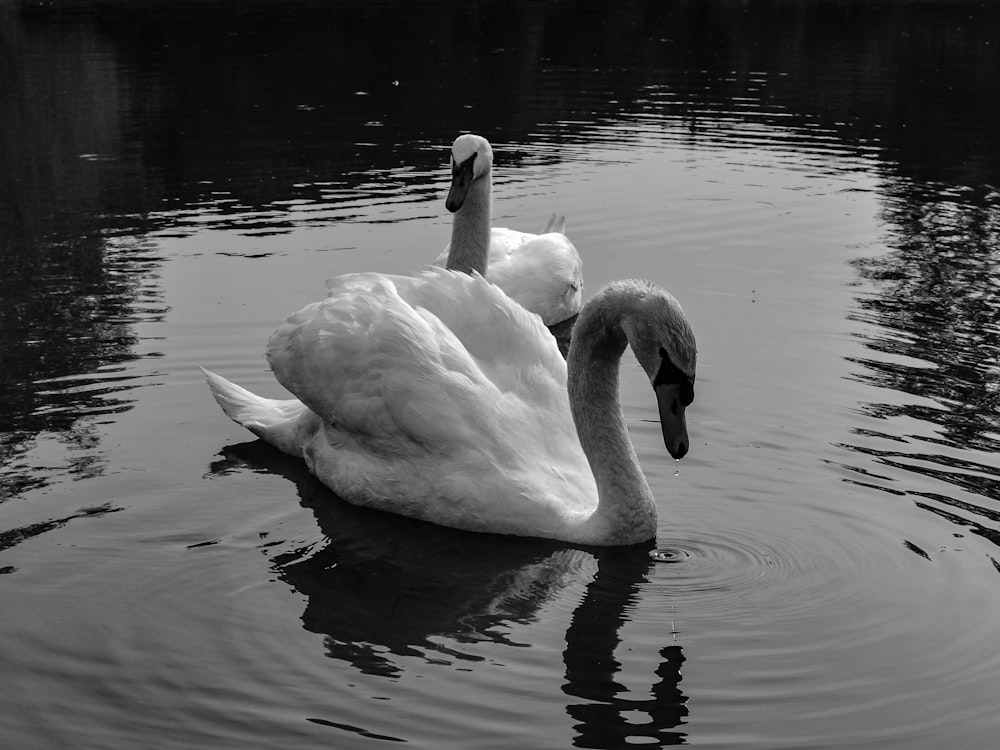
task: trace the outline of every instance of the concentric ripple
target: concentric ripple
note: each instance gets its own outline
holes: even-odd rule
[[[692,530],[682,536],[661,538],[650,556],[654,569],[652,576],[659,594],[708,614],[717,609],[732,607],[734,595],[739,599],[768,600],[783,607],[829,606],[839,588],[823,586],[834,572],[852,568],[862,561],[866,553],[861,543],[853,550],[842,547],[825,546],[815,532],[796,534],[786,526],[774,529],[718,528],[708,531]]]

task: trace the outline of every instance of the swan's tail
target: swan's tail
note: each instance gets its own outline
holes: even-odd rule
[[[296,399],[282,400],[263,398],[206,369],[201,368],[216,401],[227,416],[262,439],[290,455],[301,457],[300,425],[303,417],[310,413],[307,407]]]
[[[565,234],[565,227],[566,225],[565,216],[557,216],[556,214],[552,214],[542,233],[543,234],[554,232]]]

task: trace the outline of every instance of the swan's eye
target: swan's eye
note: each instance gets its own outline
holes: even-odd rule
[[[694,399],[693,379],[681,371],[670,359],[665,349],[661,347],[659,351],[661,362],[658,372],[653,382],[654,389],[660,385],[679,385],[678,393],[681,404],[688,407]]]
[[[473,152],[472,155],[460,163],[456,161],[454,155],[452,157],[452,167],[453,173],[466,172],[470,175],[474,175],[474,162],[478,152]]]

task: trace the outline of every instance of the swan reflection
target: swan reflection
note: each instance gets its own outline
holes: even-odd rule
[[[284,476],[295,484],[302,504],[311,509],[327,541],[322,547],[305,547],[277,554],[272,561],[279,578],[308,599],[301,619],[306,630],[323,635],[327,656],[346,662],[362,673],[393,679],[403,674],[407,658],[421,658],[430,663],[477,662],[484,659],[460,644],[486,641],[509,646],[532,646],[512,640],[512,624],[529,625],[542,619],[544,608],[571,587],[585,583],[585,593],[570,618],[565,636],[563,689],[579,747],[612,747],[624,743],[627,737],[655,738],[661,745],[683,743],[685,734],[677,729],[687,716],[686,698],[680,688],[683,651],[673,642],[663,645],[649,671],[642,699],[624,687],[623,664],[614,657],[624,641],[620,633],[651,569],[650,544],[619,548],[579,549],[544,540],[466,533],[352,505],[338,499],[309,472],[303,462],[287,456],[258,440],[224,448],[224,459],[213,464],[212,472],[219,475],[244,467]]]
[[[579,733],[574,746],[590,748],[608,748],[624,746],[629,736],[656,739],[658,746],[683,743],[685,734],[675,729],[683,723],[687,714],[686,698],[679,686],[684,658],[681,646],[672,643],[659,649],[659,663],[651,666],[651,673],[656,676],[649,689],[648,698],[628,698],[629,690],[615,679],[623,666],[613,656],[622,642],[619,630],[627,623],[629,606],[638,597],[638,586],[646,577],[652,564],[646,548],[604,548],[597,552],[598,571],[588,586],[583,600],[574,612],[566,636],[564,693],[583,700],[567,704],[567,711],[576,722],[574,729]],[[639,721],[631,719],[637,712]]]

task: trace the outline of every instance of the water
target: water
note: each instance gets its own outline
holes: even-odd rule
[[[79,3],[0,3],[0,254],[0,598],[0,737],[15,748],[362,747],[563,748],[685,744],[724,748],[989,747],[997,733],[1000,608],[1000,153],[997,146],[1000,11],[982,3],[751,2],[502,4],[257,2]],[[610,279],[643,275],[672,289],[692,321],[701,350],[689,456],[677,465],[664,452],[647,383],[632,360],[622,370],[626,418],[661,511],[656,545],[624,550],[578,549],[541,541],[469,535],[358,509],[331,496],[301,465],[262,446],[217,411],[196,367],[201,363],[266,395],[280,395],[261,355],[267,336],[286,315],[321,295],[326,276],[354,270],[405,272],[427,264],[447,241],[447,145],[463,129],[485,134],[495,145],[496,224],[531,230],[561,212],[584,259],[588,294]]]

